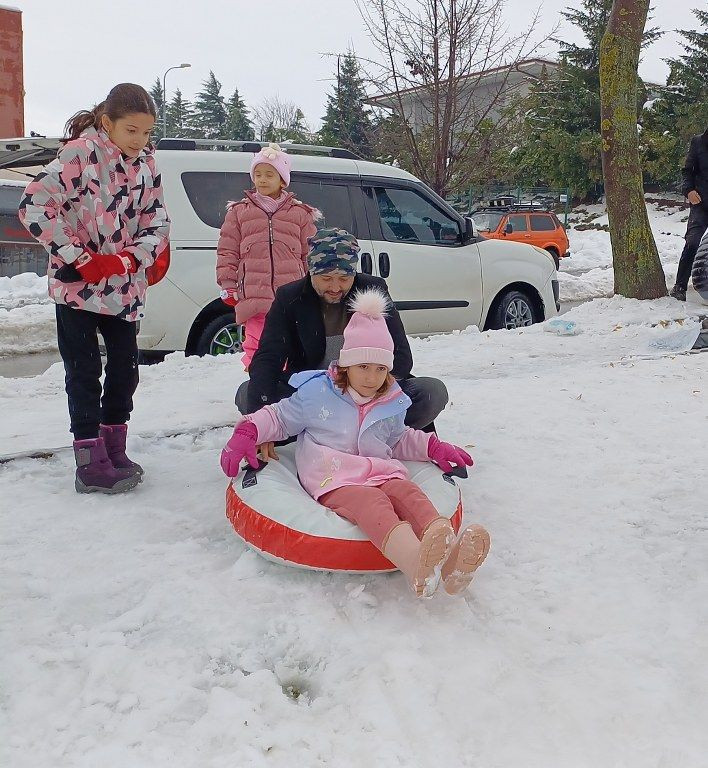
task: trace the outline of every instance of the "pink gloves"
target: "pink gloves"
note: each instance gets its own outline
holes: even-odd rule
[[[428,457],[442,469],[444,473],[452,472],[453,467],[451,462],[459,466],[467,465],[472,467],[473,463],[472,457],[462,449],[452,444],[440,441],[435,434],[431,434],[428,446]]]
[[[252,422],[244,421],[236,427],[233,434],[222,451],[220,461],[222,469],[227,476],[234,477],[238,474],[241,460],[245,457],[252,468],[258,469],[259,465],[257,454],[257,444],[258,432],[257,428]]]

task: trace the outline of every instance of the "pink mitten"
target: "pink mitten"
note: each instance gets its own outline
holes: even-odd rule
[[[241,460],[245,457],[252,468],[258,469],[257,445],[258,431],[256,426],[251,421],[245,421],[236,426],[233,434],[222,451],[220,461],[222,469],[227,476],[234,477],[238,474]]]
[[[472,467],[473,463],[472,457],[462,449],[454,445],[439,440],[435,434],[431,434],[428,446],[428,457],[442,469],[446,473],[451,472],[453,468],[451,462],[459,466],[467,465]]]

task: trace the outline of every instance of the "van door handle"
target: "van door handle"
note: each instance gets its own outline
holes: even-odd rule
[[[373,266],[372,257],[370,253],[361,253],[361,272],[369,275],[373,274]]]
[[[382,251],[379,255],[379,273],[382,278],[387,278],[390,273],[390,262],[389,255]]]

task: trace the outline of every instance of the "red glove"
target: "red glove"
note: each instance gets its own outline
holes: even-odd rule
[[[238,474],[241,460],[245,457],[251,467],[258,470],[259,464],[257,454],[258,429],[251,421],[244,421],[236,427],[233,434],[222,451],[220,461],[222,469],[227,476],[234,477]]]
[[[107,279],[115,275],[125,276],[136,272],[138,267],[137,261],[131,253],[124,251],[118,254],[100,254],[87,250],[73,263],[85,282],[96,283],[103,279]]]
[[[99,262],[97,255],[90,252],[86,251],[73,262],[73,264],[83,280],[89,283],[97,283],[102,280],[105,276]]]
[[[431,434],[428,446],[428,457],[442,469],[444,473],[451,472],[453,468],[451,462],[459,466],[467,465],[472,467],[473,463],[472,457],[462,449],[452,444],[440,441],[435,434]]]
[[[124,276],[133,273],[137,271],[137,263],[134,257],[129,253],[125,251],[116,254],[96,254],[95,258],[99,265],[106,279],[116,275]]]
[[[227,305],[234,308],[237,303],[236,294],[234,290],[227,290],[225,289],[220,292],[220,297],[223,302]]]

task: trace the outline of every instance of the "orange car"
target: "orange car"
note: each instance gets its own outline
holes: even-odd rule
[[[506,239],[531,244],[546,250],[553,256],[557,269],[561,259],[570,256],[569,241],[563,226],[554,213],[535,207],[525,207],[516,205],[507,207],[494,206],[474,211],[471,215],[477,227],[486,238],[497,239]]]

